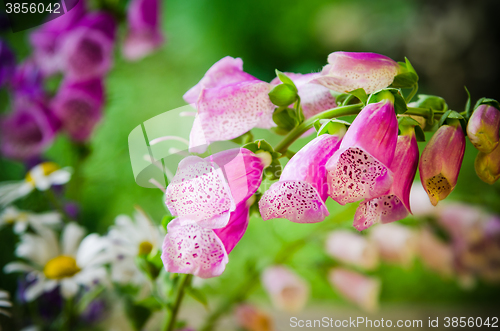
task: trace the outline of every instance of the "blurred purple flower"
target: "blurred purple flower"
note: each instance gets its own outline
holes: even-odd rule
[[[15,68],[15,55],[9,47],[6,42],[0,39],[0,88],[10,81],[14,74]]]
[[[123,53],[125,58],[132,61],[141,59],[156,49],[165,41],[161,31],[161,5],[159,0],[132,0],[127,11],[128,27],[128,32],[123,47]]]
[[[80,316],[80,319],[83,320],[86,325],[94,324],[102,320],[105,316],[106,309],[107,307],[106,302],[102,299],[98,298],[90,302]]]
[[[103,84],[101,79],[93,79],[88,81],[78,82],[73,82],[67,81],[63,83],[52,102],[53,112],[61,122],[62,129],[67,132],[72,139],[76,141],[84,141],[88,139],[92,133],[95,126],[100,120],[102,116],[102,110],[104,102],[104,91]]]
[[[15,98],[19,98],[38,99],[40,100],[45,98],[45,93],[43,87],[43,77],[40,69],[33,59],[28,58],[16,67],[11,83],[11,87]]]

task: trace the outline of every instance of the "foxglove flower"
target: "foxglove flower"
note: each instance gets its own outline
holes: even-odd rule
[[[21,234],[25,232],[30,225],[33,229],[37,229],[41,227],[51,227],[59,225],[63,222],[60,214],[56,212],[48,212],[37,214],[27,211],[18,210],[15,206],[9,206],[3,210],[0,214],[0,228],[6,225],[11,224],[13,225],[13,229],[16,234]]]
[[[398,264],[407,267],[412,263],[417,251],[417,236],[410,228],[396,224],[387,224],[385,225],[380,225],[373,228],[370,233],[370,240],[374,243],[376,248],[379,252],[382,259],[388,262]]]
[[[460,125],[457,123],[452,125],[443,125],[437,130],[423,151],[419,167],[420,175],[422,184],[428,195],[432,204],[436,206],[439,201],[445,199],[452,191],[456,185],[465,150],[465,137]]]
[[[467,127],[467,135],[472,143],[480,152],[488,154],[494,150],[499,145],[500,115],[500,110],[492,106],[486,104],[482,104],[477,108],[474,111],[469,120]]]
[[[500,143],[493,151],[487,154],[482,152],[479,152],[476,158],[475,163],[475,167],[476,173],[481,180],[489,184],[494,184],[500,177]]]
[[[355,119],[342,140],[339,150],[335,152],[326,165],[328,189],[328,195],[334,200],[343,205],[364,199],[373,199],[386,193],[391,187],[393,180],[393,174],[389,167],[394,157],[398,137],[398,125],[393,104],[390,100],[384,100],[377,103],[368,104]]]
[[[45,191],[54,185],[61,185],[67,183],[71,177],[72,169],[68,167],[62,169],[56,164],[52,162],[45,162],[39,164],[31,169],[27,174],[24,180],[18,181],[6,182],[0,183],[0,206],[4,207],[16,200],[29,194],[36,189],[41,191]]]
[[[0,39],[0,88],[10,81],[14,73],[15,67],[15,56],[9,47],[6,42]]]
[[[277,309],[288,312],[300,312],[306,304],[309,298],[309,285],[304,280],[289,269],[283,266],[271,266],[264,270],[262,277],[262,283],[270,298],[273,304]]]
[[[63,69],[68,78],[75,81],[101,77],[111,68],[113,55],[112,53],[116,30],[116,24],[112,16],[106,13],[100,12],[84,16],[72,30],[66,35],[61,49],[61,53]]]
[[[105,251],[106,241],[95,233],[84,237],[84,229],[73,223],[69,223],[64,229],[59,243],[54,232],[47,228],[41,230],[36,234],[26,233],[21,236],[21,241],[16,250],[16,255],[28,261],[28,263],[20,262],[11,262],[3,268],[6,273],[17,272],[27,272],[34,282],[26,289],[25,297],[28,302],[33,300],[45,292],[50,292],[59,285],[62,296],[66,298],[71,298],[75,296],[81,286],[91,287],[95,285],[106,281],[106,268],[102,265],[109,261]]]
[[[242,304],[237,307],[235,312],[237,324],[244,329],[250,331],[274,331],[272,320],[270,316],[256,307],[252,305],[246,304]]]
[[[356,211],[354,219],[354,227],[360,231],[366,229],[375,223],[388,223],[400,220],[406,217],[410,211],[410,191],[417,170],[419,153],[417,142],[415,136],[413,129],[408,133],[398,137],[395,155],[390,167],[394,176],[394,180],[390,190],[385,194],[370,200],[366,200],[360,204]]]
[[[298,90],[298,94],[300,98],[300,104],[302,108],[305,119],[307,119],[323,111],[337,107],[336,100],[328,88],[318,84],[310,83],[311,80],[318,78],[321,74],[317,73],[304,74],[290,73],[283,73],[290,78],[294,83]],[[281,82],[277,76],[271,83],[273,85],[279,85]]]
[[[52,144],[56,131],[57,125],[54,120],[53,116],[43,103],[25,98],[20,98],[14,101],[14,111],[6,117],[3,118],[0,123],[1,130],[0,135],[0,147],[2,154],[9,158],[20,160],[24,160],[38,156]]]
[[[362,274],[343,268],[335,268],[330,271],[328,277],[331,285],[345,298],[358,306],[368,312],[373,312],[377,310],[381,284],[379,280],[375,278],[366,276]]]
[[[201,153],[205,151],[208,143],[233,139],[256,127],[268,129],[275,126],[272,120],[272,115],[275,107],[270,100],[268,94],[272,88],[271,84],[262,81],[243,71],[243,61],[239,58],[225,57],[213,65],[199,82],[184,95],[184,100],[189,103],[196,103],[197,113],[190,136],[190,151]]]
[[[39,66],[35,63],[33,59],[28,58],[16,67],[11,81],[11,85],[15,100],[23,99],[34,100],[43,100],[45,97],[45,93],[43,87],[43,77]]]
[[[332,90],[342,93],[350,92],[359,88],[363,88],[368,95],[373,92],[391,85],[399,70],[399,66],[397,62],[385,56],[373,53],[339,52],[333,52],[328,57],[328,64],[323,69],[320,76],[310,82],[320,84]]]
[[[76,82],[64,82],[60,88],[52,103],[53,112],[60,121],[63,130],[67,132],[72,139],[76,141],[83,141],[88,140],[92,133],[95,126],[100,120],[102,116],[102,110],[104,102],[104,91],[103,84],[101,79],[93,79],[88,81]]]
[[[354,266],[360,267],[364,269],[373,269],[378,265],[379,257],[378,252],[374,243],[367,240],[364,236],[344,230],[338,230],[329,234],[326,241],[326,252],[332,257],[344,263]]]
[[[443,276],[449,276],[454,272],[453,261],[453,250],[450,244],[444,242],[438,238],[428,229],[422,229],[419,234],[418,239],[418,252],[421,259],[425,266]]]
[[[123,55],[129,60],[138,60],[149,54],[163,43],[164,38],[161,32],[161,8],[159,0],[132,0],[127,10],[128,30],[127,35],[123,47]]]
[[[264,194],[259,202],[259,207],[263,220],[268,220],[274,218],[285,218],[293,222],[300,223],[310,223],[319,222],[329,215],[325,202],[328,197],[326,183],[326,173],[325,164],[338,149],[344,132],[335,135],[323,134],[314,139],[310,142],[295,155],[291,159],[285,167],[279,181],[273,184]]]

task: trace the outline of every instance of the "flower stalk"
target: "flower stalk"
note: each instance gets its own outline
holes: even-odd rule
[[[164,326],[162,330],[167,331],[174,331],[178,313],[185,293],[185,288],[190,285],[193,275],[189,274],[180,274],[178,277],[180,278],[178,283],[178,287],[174,291],[174,296],[172,304],[169,309],[167,305],[167,315]]]

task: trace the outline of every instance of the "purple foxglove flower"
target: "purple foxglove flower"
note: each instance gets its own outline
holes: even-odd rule
[[[159,0],[133,0],[130,4],[127,12],[128,28],[128,32],[123,47],[123,53],[125,58],[129,60],[138,60],[149,54],[164,42],[164,38],[161,31],[161,8]]]
[[[361,231],[366,229],[375,223],[379,222],[384,224],[400,220],[406,217],[410,211],[410,193],[412,184],[414,180],[418,165],[419,150],[413,129],[409,134],[402,135],[398,137],[394,159],[391,164],[390,169],[394,175],[394,179],[390,190],[385,194],[370,200],[366,200],[360,204],[356,211],[354,219],[354,226],[357,230]]]
[[[328,278],[331,284],[343,297],[357,305],[364,310],[370,312],[377,311],[381,284],[377,278],[369,277],[359,273],[343,268],[335,268],[329,271]]]
[[[0,148],[3,155],[10,158],[20,160],[25,160],[40,155],[45,149],[49,147],[53,140],[56,132],[57,125],[49,111],[42,103],[21,98],[15,101],[14,107],[14,111],[6,117],[0,122]]]
[[[500,118],[500,110],[492,106],[485,104],[483,104],[476,108],[469,120],[467,127],[467,135],[474,146],[481,152],[486,154],[491,152],[498,146],[499,142]]]
[[[288,312],[297,312],[301,311],[308,301],[310,291],[308,283],[305,281],[291,270],[283,266],[271,266],[264,270],[262,277],[262,283],[273,304],[277,309]]]
[[[342,141],[339,150],[335,152],[326,165],[328,189],[329,196],[342,205],[364,199],[373,199],[386,193],[391,187],[393,180],[393,174],[389,167],[393,160],[397,143],[398,129],[398,124],[393,104],[386,99],[377,103],[368,104],[359,114],[353,122]]]
[[[401,265],[408,268],[416,255],[418,242],[416,233],[408,227],[396,224],[386,224],[386,225],[374,227],[370,234],[370,240],[373,242],[381,257],[384,261]]]
[[[301,106],[303,110],[304,117],[307,119],[323,111],[337,107],[336,100],[331,94],[329,89],[321,85],[313,83],[310,83],[310,81],[319,77],[320,73],[300,74],[284,72],[284,74],[290,78],[295,84],[298,90],[298,94],[301,100]],[[273,85],[279,85],[281,82],[277,76],[271,83]]]
[[[366,269],[373,269],[379,264],[379,254],[373,242],[367,240],[365,236],[345,230],[338,230],[329,234],[326,241],[326,252],[332,257],[344,263]]]
[[[102,109],[104,102],[104,89],[101,79],[93,79],[88,81],[78,82],[64,82],[60,88],[52,103],[52,107],[55,114],[61,122],[63,130],[67,132],[72,139],[76,141],[84,141],[89,138],[95,126],[100,120],[102,116]]]
[[[465,150],[465,137],[460,125],[458,123],[451,125],[443,125],[437,130],[423,151],[419,167],[421,182],[429,197],[432,204],[436,206],[439,201],[445,199],[452,191],[456,185]]]
[[[167,272],[182,273],[192,274],[201,278],[207,278],[216,277],[222,274],[228,261],[228,255],[239,241],[242,237],[248,225],[249,217],[249,206],[247,202],[243,200],[230,215],[229,223],[224,228],[216,229],[204,228],[194,223],[186,222],[181,218],[177,218],[170,222],[167,227],[167,234],[164,240],[162,252],[162,260]]]
[[[362,87],[368,95],[373,92],[391,85],[399,70],[399,66],[397,62],[385,56],[373,53],[339,52],[333,52],[328,57],[328,64],[323,69],[320,76],[310,82],[320,84],[332,90],[342,93],[349,92]]]
[[[43,87],[43,78],[42,73],[39,67],[33,59],[28,58],[16,67],[14,74],[11,81],[11,86],[14,94],[16,98],[21,98],[38,99],[40,100],[45,98],[45,93]]]
[[[0,39],[0,88],[2,88],[5,84],[9,82],[14,74],[15,68],[15,56],[9,47],[6,42]]]
[[[61,46],[67,34],[80,20],[86,14],[85,1],[78,1],[74,7],[67,13],[47,22],[32,32],[29,37],[30,43],[33,48],[34,58],[35,61],[40,68],[44,76],[50,76],[62,70]]]
[[[222,228],[228,224],[231,212],[235,210],[236,206],[250,198],[260,186],[264,164],[258,156],[245,148],[240,148],[220,152],[203,159],[196,156],[188,156],[180,162],[175,176],[167,188],[165,199],[167,207],[173,216],[178,216],[183,223],[195,223],[202,227],[213,228]]]
[[[325,166],[327,162],[338,149],[344,132],[338,135],[323,134],[312,140],[295,155],[291,159],[285,167],[279,181],[273,184],[264,194],[259,202],[259,207],[263,220],[268,220],[274,218],[285,218],[293,222],[300,223],[313,223],[323,221],[325,217],[329,215],[325,202],[328,196],[326,182],[326,171]]]
[[[195,103],[198,111],[190,136],[197,139],[190,139],[190,151],[203,152],[207,146],[200,146],[196,144],[201,141],[208,142],[229,140],[239,136],[256,127],[269,129],[275,125],[271,118],[275,107],[270,100],[268,94],[272,88],[271,84],[261,81],[242,71],[242,60],[238,58],[225,57],[213,65],[199,82],[184,95],[184,99],[189,103]],[[203,133],[192,131],[199,130]]]
[[[500,143],[493,151],[487,154],[482,152],[479,152],[476,158],[475,163],[475,167],[476,173],[480,179],[489,184],[494,184],[500,177]]]
[[[67,77],[73,80],[85,80],[105,75],[112,65],[113,54],[112,53],[116,30],[116,24],[112,16],[106,13],[100,12],[84,16],[72,30],[65,36],[63,44],[61,47],[61,54],[63,69]]]

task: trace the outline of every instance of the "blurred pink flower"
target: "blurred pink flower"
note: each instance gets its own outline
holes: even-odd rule
[[[369,241],[362,235],[345,230],[338,230],[329,234],[326,241],[326,252],[332,257],[344,263],[365,269],[373,269],[379,264],[379,255],[374,243]]]
[[[238,325],[244,329],[248,331],[273,331],[274,329],[272,320],[270,316],[256,307],[252,305],[248,304],[243,304],[236,307],[236,320]]]
[[[476,158],[475,163],[475,170],[478,177],[483,181],[491,185],[493,185],[500,177],[500,143],[493,151],[487,154],[482,152],[479,152]]]
[[[327,172],[328,194],[334,200],[343,205],[364,199],[371,199],[379,197],[389,190],[393,182],[393,174],[389,167],[393,160],[398,138],[398,124],[392,101],[384,100],[377,103],[368,104],[355,119],[342,140],[339,150],[335,152],[326,165]]]
[[[306,304],[309,298],[309,285],[300,277],[287,267],[281,266],[272,266],[265,269],[262,275],[262,284],[269,296],[274,306],[280,310],[292,313],[301,311]]]
[[[132,0],[129,5],[127,12],[128,30],[126,38],[123,45],[123,53],[125,58],[132,61],[141,59],[152,52],[164,42],[164,38],[161,31],[161,5],[159,0]]]
[[[323,221],[325,217],[329,215],[325,202],[327,198],[326,173],[325,165],[334,152],[338,150],[344,131],[336,135],[323,134],[314,139],[310,142],[292,157],[285,167],[278,182],[274,183],[264,194],[259,202],[259,207],[263,220],[268,220],[274,218],[285,218],[293,222],[300,223],[311,223]]]
[[[328,278],[332,286],[346,299],[359,306],[363,310],[369,312],[377,311],[381,284],[379,280],[375,278],[366,276],[357,272],[342,268],[332,268],[328,274]]]
[[[426,227],[420,231],[418,238],[418,251],[423,263],[431,270],[445,276],[450,276],[454,273],[453,258],[453,250],[450,244],[445,243],[437,237],[428,229]]]
[[[397,224],[386,224],[384,225],[379,225],[373,228],[370,232],[370,240],[374,243],[376,248],[379,252],[381,257],[384,261],[401,265],[405,267],[409,267],[413,261],[417,251],[417,236],[415,232],[408,227]]]
[[[320,84],[332,90],[342,93],[349,92],[362,87],[368,95],[380,89],[387,87],[392,84],[394,77],[398,74],[399,66],[397,62],[383,55],[373,53],[339,52],[334,52],[328,55],[328,64],[323,69],[320,76],[310,82]]]

